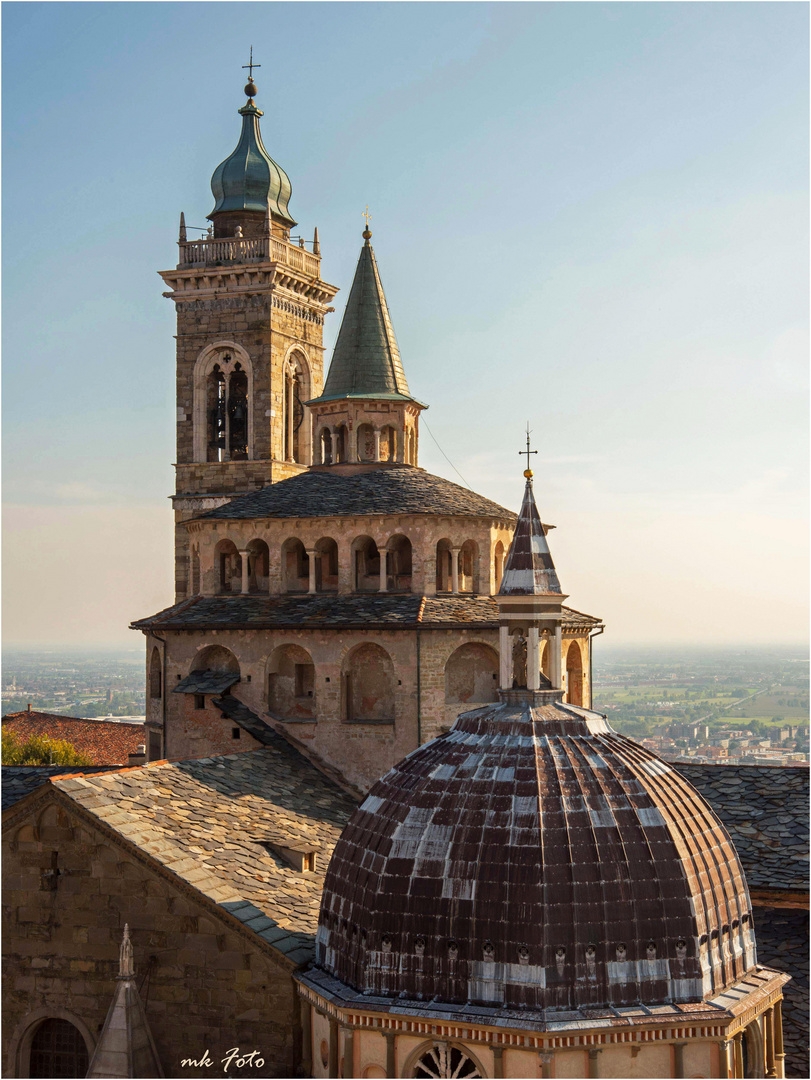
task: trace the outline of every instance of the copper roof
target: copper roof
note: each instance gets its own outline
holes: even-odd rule
[[[572,1009],[707,999],[739,979],[756,964],[750,905],[744,874],[726,830],[690,784],[658,756],[614,732],[598,714],[562,705],[555,691],[528,700],[489,706],[461,715],[451,732],[419,748],[378,781],[350,821],[336,847],[326,878],[318,935],[317,963],[350,987],[367,994],[514,1008]]]

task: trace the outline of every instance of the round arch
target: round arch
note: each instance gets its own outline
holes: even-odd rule
[[[474,1078],[483,1078],[487,1075],[478,1059],[469,1048],[460,1042],[433,1039],[417,1046],[408,1057],[402,1072],[403,1077],[423,1078],[428,1077],[449,1080],[456,1078],[460,1080],[474,1080]]]
[[[499,658],[497,652],[488,644],[476,642],[468,642],[455,649],[446,662],[444,671],[446,704],[486,704],[498,701],[498,688]]]
[[[583,703],[583,662],[582,653],[579,641],[575,639],[570,641],[565,658],[566,682],[566,695],[565,700],[570,704],[582,707]]]
[[[352,560],[352,577],[353,591],[362,592],[378,592],[380,587],[380,552],[377,544],[371,536],[361,535],[354,539],[351,546]]]
[[[230,649],[220,645],[205,645],[197,652],[190,665],[190,672],[209,670],[240,675],[240,666],[236,656]]]
[[[214,554],[217,589],[217,593],[241,593],[242,559],[235,543],[227,538],[222,538],[215,546]]]
[[[311,398],[311,369],[309,359],[299,343],[289,346],[282,364],[283,382],[283,400],[281,438],[283,460],[307,464],[312,461],[309,432],[311,426],[307,422],[307,410],[303,403]]]
[[[344,721],[385,721],[393,723],[395,719],[395,690],[396,684],[394,666],[391,656],[383,647],[373,642],[364,642],[351,649],[342,662],[341,690],[342,694],[342,713]]]
[[[80,1034],[85,1046],[89,1063],[95,1049],[96,1041],[90,1030],[81,1018],[68,1010],[45,1007],[28,1013],[17,1025],[10,1041],[8,1055],[8,1076],[31,1077],[30,1067],[31,1045],[38,1030],[46,1020],[62,1020],[72,1025]]]
[[[411,540],[403,534],[399,533],[391,536],[386,543],[387,557],[387,589],[391,591],[411,591],[412,581],[413,550]]]
[[[316,718],[315,685],[315,668],[311,654],[301,645],[289,643],[277,646],[268,658],[266,668],[267,701],[269,711],[282,719],[291,720],[307,720]]]
[[[281,556],[282,584],[283,592],[307,592],[309,588],[309,557],[302,541],[297,537],[290,537],[282,543]]]
[[[255,538],[247,544],[249,593],[267,593],[269,588],[269,546],[263,539]]]
[[[149,686],[150,698],[159,700],[162,696],[162,663],[159,649],[156,644],[152,650],[150,659]]]
[[[193,372],[193,456],[195,462],[206,462],[208,454],[207,423],[208,418],[207,379],[216,364],[230,372],[238,362],[247,379],[246,395],[248,404],[247,413],[247,457],[250,461],[254,457],[253,388],[253,365],[249,354],[239,343],[226,339],[221,339],[205,346],[196,357]],[[226,361],[225,357],[230,357],[230,361]]]

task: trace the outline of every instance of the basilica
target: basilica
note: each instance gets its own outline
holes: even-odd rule
[[[410,389],[367,225],[326,376],[322,329],[338,290],[320,278],[320,239],[295,233],[289,178],[264,147],[251,79],[237,148],[213,171],[211,225],[203,239],[191,239],[181,214],[177,267],[161,273],[177,312],[177,438],[173,604],[132,624],[146,638],[146,760],[129,768],[51,773],[17,787],[3,815],[5,996],[3,1050],[7,1076],[532,1077],[781,1077],[785,1075],[782,1005],[788,975],[758,961],[758,921],[742,861],[725,824],[679,770],[615,731],[592,706],[591,645],[603,622],[566,604],[528,467],[519,514],[419,468],[419,423],[425,405]]]

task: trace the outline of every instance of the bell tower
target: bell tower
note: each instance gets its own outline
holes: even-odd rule
[[[291,192],[289,177],[264,148],[259,123],[263,113],[253,102],[258,90],[251,77],[245,87],[247,102],[239,111],[243,123],[236,150],[215,169],[211,182],[215,204],[207,219],[213,224],[193,237],[181,213],[177,267],[161,273],[177,312],[177,418],[175,512],[175,600],[195,595],[200,587],[195,554],[182,523],[237,496],[296,474],[312,463],[312,428],[303,403],[321,394],[323,386],[323,322],[338,288],[321,280],[318,229],[310,242],[290,234],[296,225],[288,209]]]

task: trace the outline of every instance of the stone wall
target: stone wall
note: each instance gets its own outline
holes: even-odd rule
[[[200,1058],[206,1049],[217,1064],[231,1047],[260,1051],[266,1065],[250,1069],[252,1076],[294,1077],[298,1058],[298,1012],[289,971],[263,948],[195,900],[193,891],[180,888],[123,849],[115,840],[49,800],[16,823],[3,839],[4,1024],[2,1029],[5,1076],[16,1076],[21,1038],[38,1009],[48,1015],[68,1014],[82,1022],[95,1042],[112,999],[124,923],[129,923],[134,948],[136,973],[147,1016],[166,1077],[202,1076],[204,1070],[181,1066],[183,1057]],[[55,856],[58,876],[51,874]]]
[[[806,1078],[811,1074],[811,1064],[809,1060],[809,932],[808,911],[754,907],[754,914],[758,961],[765,965],[788,973],[792,980],[784,987],[783,1026],[787,1077]]]

